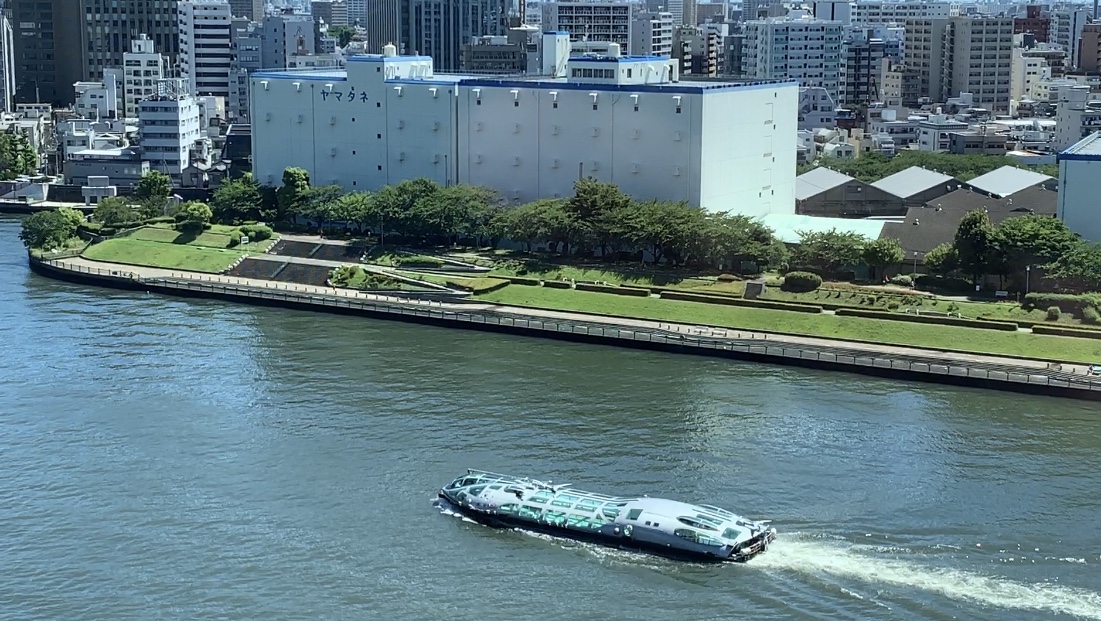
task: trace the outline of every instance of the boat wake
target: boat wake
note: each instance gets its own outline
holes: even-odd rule
[[[859,546],[835,540],[817,539],[786,533],[772,545],[767,552],[747,565],[753,569],[776,570],[855,580],[872,585],[902,586],[932,592],[951,599],[968,601],[1001,608],[1059,613],[1086,619],[1101,620],[1101,593],[1050,583],[1025,583],[964,570],[932,567],[908,560],[873,555],[863,552]]]

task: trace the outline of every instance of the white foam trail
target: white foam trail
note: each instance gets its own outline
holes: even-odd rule
[[[859,580],[866,583],[904,586],[934,592],[952,599],[967,600],[1001,608],[1061,613],[1085,619],[1101,620],[1101,593],[1048,583],[1023,583],[962,570],[929,567],[907,560],[883,558],[858,553],[854,547],[840,542],[785,538],[776,540],[766,552],[749,563],[750,567],[823,574]]]

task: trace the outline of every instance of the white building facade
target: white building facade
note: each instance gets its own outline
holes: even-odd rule
[[[743,84],[678,82],[671,59],[656,57],[570,57],[565,79],[487,79],[434,75],[431,58],[397,56],[391,46],[387,55],[350,57],[345,71],[259,72],[252,76],[253,171],[260,183],[278,185],[285,167],[305,167],[315,185],[338,184],[349,190],[372,190],[407,179],[426,177],[442,184],[463,183],[490,187],[517,204],[543,198],[571,196],[575,180],[589,177],[619,185],[627,193],[638,198],[682,201],[711,210],[734,210],[751,215],[793,213],[798,87],[794,82]]]
[[[13,110],[12,106],[15,90],[15,61],[13,43],[13,30],[11,22],[4,13],[0,11],[0,112],[9,113]]]
[[[541,24],[544,31],[565,31],[570,33],[572,39],[576,41],[597,41],[618,43],[623,50],[630,50],[634,14],[638,12],[639,6],[628,2],[608,1],[564,0],[553,2],[541,2],[542,14]]]
[[[138,103],[155,92],[157,82],[166,77],[165,73],[166,63],[164,57],[155,51],[154,42],[143,34],[131,42],[131,51],[123,54],[124,75],[124,118],[135,119],[138,115]]]
[[[232,16],[228,0],[181,0],[178,5],[178,21],[180,44],[179,60],[182,77],[188,80],[190,92],[199,95],[229,96],[230,71],[232,60],[231,32]]]
[[[1089,242],[1101,242],[1101,218],[1097,206],[1097,197],[1101,189],[1101,132],[1094,132],[1058,154],[1059,179],[1057,217],[1062,220],[1070,230],[1081,235],[1083,239]]]
[[[166,79],[158,82],[156,93],[139,103],[139,119],[140,143],[143,159],[149,162],[151,169],[162,171],[178,181],[183,170],[190,165],[190,153],[192,145],[201,138],[200,107],[198,101],[190,95],[186,81],[182,79]]]
[[[959,14],[959,5],[946,2],[929,2],[922,0],[859,0],[851,4],[851,17],[853,25],[868,25],[896,23],[900,24],[909,19],[945,19]]]

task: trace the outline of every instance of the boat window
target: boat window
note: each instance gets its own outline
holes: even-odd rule
[[[723,542],[722,542],[717,539],[704,535],[699,535],[697,539],[697,543],[704,545],[713,546],[724,546]]]
[[[478,482],[478,478],[474,477],[467,477],[462,481],[461,485],[463,487],[472,485]]]
[[[543,512],[541,508],[522,505],[519,510],[519,516],[525,518],[538,520]]]
[[[693,542],[697,542],[700,534],[693,530],[689,529],[677,529],[673,532],[676,536]]]
[[[598,529],[603,525],[608,523],[607,519],[606,521],[599,513],[590,518],[591,527],[594,529]]]
[[[588,517],[583,515],[572,514],[568,516],[567,522],[568,526],[575,528],[588,529],[592,528],[593,524]]]
[[[553,492],[543,491],[537,493],[527,500],[528,502],[537,503],[545,503],[552,498]]]
[[[567,517],[566,513],[562,512],[547,510],[544,516],[544,521],[549,524],[557,526],[562,526],[566,523]]]
[[[605,506],[602,510],[602,515],[611,521],[614,521],[618,516],[620,512],[618,508],[614,508]]]
[[[455,489],[463,486],[464,478],[459,478],[455,480],[449,485],[450,490],[451,489]]]
[[[719,519],[704,515],[698,514],[694,517],[701,522],[707,524],[717,527],[722,525],[723,521]]]
[[[515,503],[511,503],[507,504],[504,504],[499,507],[499,511],[506,514],[513,515],[517,514],[519,510],[519,505]]]
[[[494,490],[499,490],[503,489],[503,485],[491,485],[489,488],[489,489]]]
[[[695,519],[691,518],[681,517],[677,517],[678,521],[688,526],[704,530],[717,531],[717,529],[709,525]]]
[[[470,489],[469,493],[471,494],[469,495],[475,496],[479,495],[485,488],[485,486],[478,486]]]
[[[637,520],[644,511],[641,509],[631,509],[627,515],[627,519],[632,520]]]
[[[589,512],[595,511],[599,507],[601,503],[599,501],[588,499],[582,501],[576,505],[576,509],[584,511]]]
[[[737,539],[742,536],[743,533],[744,532],[734,528],[727,528],[722,535],[723,538],[733,540]]]

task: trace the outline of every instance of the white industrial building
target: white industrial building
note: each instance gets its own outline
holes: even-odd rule
[[[574,182],[583,177],[614,183],[636,198],[683,201],[712,210],[732,210],[751,215],[793,213],[798,89],[797,83],[728,83],[679,81],[674,61],[663,57],[601,56],[569,57],[568,33],[547,33],[540,78],[492,78],[434,75],[431,57],[397,56],[392,45],[385,54],[349,57],[346,70],[258,72],[251,77],[253,170],[259,182],[278,186],[285,167],[305,167],[315,185],[338,184],[349,190],[372,190],[407,179],[426,177],[442,184],[463,183],[490,187],[514,203],[571,195]]]
[[[1101,132],[1095,132],[1058,154],[1059,176],[1057,216],[1073,231],[1089,242],[1101,242],[1101,221],[1096,198],[1101,190]]]

